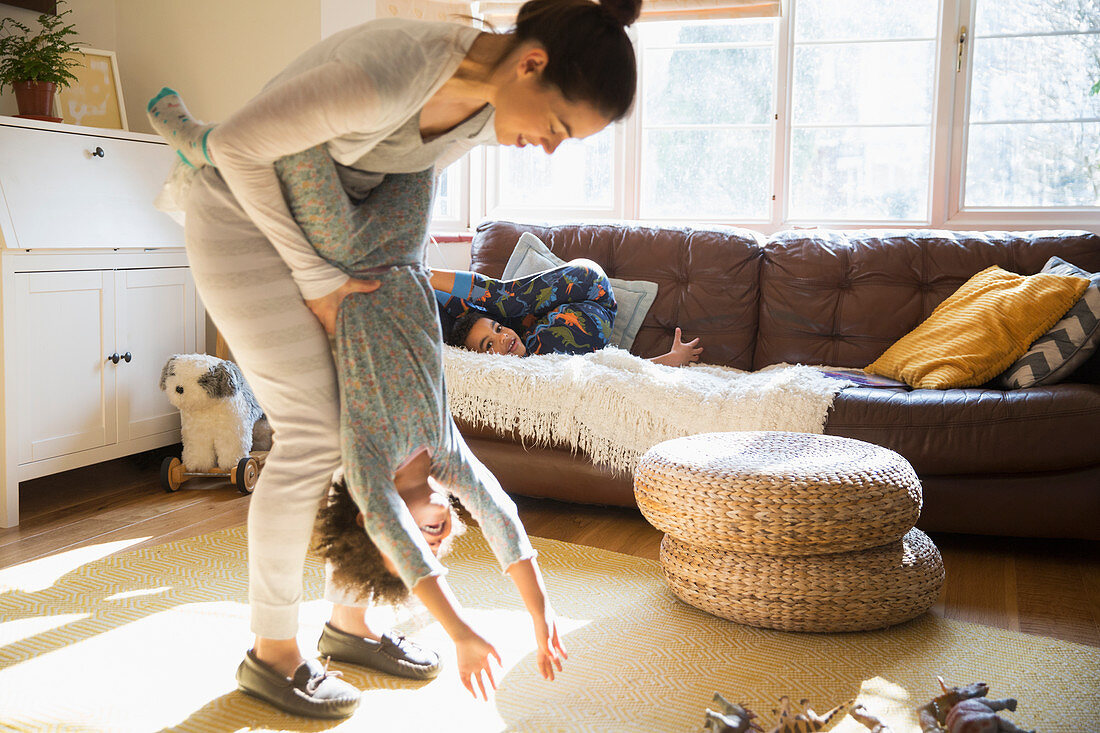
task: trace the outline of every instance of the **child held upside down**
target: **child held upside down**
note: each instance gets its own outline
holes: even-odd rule
[[[435,170],[407,174],[387,174],[376,187],[355,190],[355,173],[345,169],[342,180],[323,146],[279,159],[276,165],[290,211],[317,252],[355,278],[380,280],[382,286],[374,292],[347,295],[337,314],[335,340],[337,369],[341,388],[341,437],[347,483],[370,539],[406,588],[411,588],[456,643],[461,681],[474,696],[473,680],[486,697],[484,674],[495,688],[488,657],[500,660],[495,648],[465,623],[442,575],[444,571],[436,556],[454,525],[449,499],[428,482],[429,476],[458,498],[480,525],[502,567],[512,577],[533,619],[538,650],[537,665],[544,678],[553,679],[565,654],[531,546],[513,504],[492,474],[470,453],[449,412],[443,382],[440,332],[427,273],[423,265],[427,221],[422,212],[430,209]],[[374,184],[367,174],[364,186]]]
[[[504,281],[467,271],[432,270],[431,281],[439,307],[445,343],[481,353],[509,354],[519,356],[555,353],[582,354],[599,350],[609,344],[617,306],[610,280],[596,262],[581,258],[527,277]],[[677,327],[670,351],[650,360],[668,366],[681,366],[698,361],[702,350],[698,338],[686,343],[681,341],[681,331]]]

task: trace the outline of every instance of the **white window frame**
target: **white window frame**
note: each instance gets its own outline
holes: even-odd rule
[[[948,31],[954,34],[954,48],[941,55],[941,72],[955,77],[950,85],[953,91],[953,109],[949,158],[950,170],[946,180],[938,184],[946,190],[946,210],[945,222],[948,227],[963,229],[1003,228],[1008,229],[1081,228],[1100,233],[1100,207],[964,207],[964,199],[972,67],[971,41],[969,37],[963,45],[962,70],[955,72],[959,36],[963,26],[967,28],[968,36],[972,37],[977,4],[976,0],[944,0],[944,6],[953,5],[953,28],[944,27],[942,37],[948,37]]]
[[[472,152],[464,156],[454,165],[454,179],[452,184],[459,197],[456,203],[457,216],[451,217],[438,217],[433,215],[431,223],[431,231],[435,234],[450,234],[461,233],[469,230],[471,225],[472,200],[472,169],[476,166]]]
[[[705,219],[693,216],[653,219],[639,219],[641,184],[640,152],[642,128],[640,111],[644,109],[641,88],[631,113],[616,125],[612,182],[614,188],[612,208],[508,207],[496,205],[496,148],[491,148],[471,158],[468,189],[479,193],[469,196],[468,227],[482,220],[554,221],[577,220],[596,223],[612,220],[624,220],[642,225],[677,224],[742,226],[770,234],[783,229],[811,225],[840,229],[900,227],[975,230],[1086,229],[1100,234],[1100,207],[1025,208],[1021,207],[963,207],[963,197],[972,67],[969,36],[963,46],[961,70],[955,71],[959,52],[959,34],[964,26],[973,33],[976,0],[940,0],[939,30],[934,57],[938,65],[934,77],[927,219],[893,222],[884,220],[797,220],[789,218],[788,195],[790,188],[789,156],[792,132],[791,124],[795,3],[785,3],[778,25],[774,64],[776,76],[772,137],[774,144],[771,176],[773,196],[768,220],[732,219]],[[633,33],[641,71],[645,66],[643,49]]]
[[[782,80],[783,105],[777,115],[785,122],[782,140],[784,165],[781,169],[782,177],[776,188],[772,232],[787,228],[817,226],[835,229],[860,228],[906,228],[929,227],[935,219],[933,212],[933,184],[937,162],[935,158],[938,104],[939,74],[933,74],[932,103],[929,147],[928,216],[924,219],[891,220],[887,219],[864,220],[848,219],[800,219],[791,217],[789,211],[789,193],[791,189],[789,162],[793,131],[792,113],[793,105],[793,58],[795,43],[795,15],[798,6],[796,1],[785,6],[786,12],[782,20],[780,47],[784,46],[780,52],[787,65]],[[874,41],[860,41],[860,43],[888,43],[913,40],[925,41],[930,39],[897,39],[888,38]],[[941,31],[935,40],[937,49],[932,57],[940,58],[943,35]],[[875,124],[857,127],[890,127],[899,125]],[[945,0],[940,2],[940,20],[943,15]],[[846,43],[843,38],[825,43]]]

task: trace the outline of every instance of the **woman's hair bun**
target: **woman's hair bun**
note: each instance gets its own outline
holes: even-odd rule
[[[642,0],[599,0],[601,7],[625,27],[633,24],[639,17],[641,10]]]

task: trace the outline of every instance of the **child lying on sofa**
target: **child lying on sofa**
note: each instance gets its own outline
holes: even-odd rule
[[[481,353],[512,354],[518,356],[555,353],[582,354],[596,351],[608,345],[616,310],[616,302],[611,284],[600,266],[591,260],[575,259],[561,266],[515,280],[504,281],[467,271],[433,270],[430,279],[439,307],[445,343]],[[650,360],[668,366],[682,366],[699,360],[702,349],[697,338],[685,343],[681,339],[681,331],[677,327],[670,351]]]

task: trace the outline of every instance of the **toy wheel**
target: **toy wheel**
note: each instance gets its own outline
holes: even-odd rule
[[[175,457],[166,457],[162,463],[161,470],[161,484],[166,492],[174,492],[178,490],[183,482],[183,465],[180,459]]]
[[[257,481],[259,472],[259,464],[255,458],[249,457],[241,459],[233,470],[231,476],[231,480],[242,494],[251,494]]]

